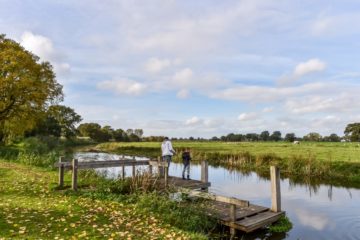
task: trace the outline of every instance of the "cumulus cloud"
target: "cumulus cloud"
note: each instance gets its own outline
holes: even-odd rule
[[[61,75],[66,74],[70,72],[70,65],[63,61],[63,56],[55,49],[51,40],[45,36],[33,34],[31,31],[27,31],[22,34],[20,44],[26,49],[30,51],[36,55],[40,57],[40,59],[44,61],[48,61],[52,64],[54,68],[56,73]]]
[[[203,120],[195,116],[191,118],[186,120],[185,123],[186,126],[191,126],[198,125],[203,123]]]
[[[311,59],[305,62],[302,62],[298,64],[290,75],[285,75],[278,80],[278,83],[281,85],[292,83],[294,81],[308,74],[316,72],[320,72],[326,69],[326,63],[318,59]]]
[[[174,80],[175,84],[181,86],[186,87],[191,85],[193,80],[193,71],[189,68],[185,68],[175,73],[173,77],[173,82]]]
[[[144,93],[147,87],[145,84],[129,79],[125,78],[124,78],[123,79],[115,80],[103,81],[97,84],[98,89],[112,91],[118,94],[124,94],[129,95],[136,96],[140,95]]]
[[[181,62],[181,60],[177,58],[173,60],[169,59],[162,59],[153,57],[148,60],[145,65],[145,69],[147,72],[154,73],[158,73],[171,66],[175,66],[180,64]]]
[[[177,97],[181,99],[185,99],[189,97],[190,93],[189,90],[185,89],[182,89],[177,92]]]
[[[284,87],[280,88],[274,87],[249,85],[240,85],[233,87],[212,91],[209,95],[210,97],[218,99],[231,100],[237,100],[253,102],[265,102],[283,100],[290,97],[302,95],[313,94],[317,94],[328,91],[330,88],[334,91],[332,84],[330,83],[327,84],[318,82],[320,83],[316,83],[304,84],[300,86],[292,87]]]
[[[247,113],[242,113],[238,116],[238,120],[243,121],[249,121],[254,120],[258,118],[258,114],[254,112],[251,112]]]

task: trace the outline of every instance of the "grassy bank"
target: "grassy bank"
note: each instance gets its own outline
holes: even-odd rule
[[[225,142],[173,142],[174,148],[180,152],[186,148],[191,148],[193,157],[195,161],[205,159],[215,166],[222,166],[233,169],[251,170],[256,171],[262,175],[266,176],[270,165],[278,165],[281,169],[283,176],[290,177],[296,181],[305,178],[305,181],[321,181],[337,185],[348,185],[360,187],[360,147],[359,143],[337,143],[315,142],[303,142],[298,145],[282,142],[241,142],[237,143]],[[138,143],[105,143],[97,145],[95,149],[101,151],[113,152],[121,154],[138,155],[153,157],[160,155],[160,143],[152,142],[142,142]],[[180,153],[175,157],[175,161],[180,161]]]
[[[79,193],[74,194],[69,190],[53,190],[58,176],[56,172],[6,161],[0,159],[0,239],[76,239],[80,238],[89,239],[206,239],[206,236],[201,233],[201,229],[208,231],[201,215],[197,215],[198,211],[188,206],[172,201],[160,194],[148,193],[138,194],[134,192],[122,195],[121,191],[125,191],[126,186],[120,186],[113,182],[106,182],[90,177],[91,173],[84,172],[88,177],[82,176],[81,186],[87,186],[86,190],[82,189]],[[69,175],[66,175],[66,183],[69,183]],[[92,190],[95,186],[97,190]],[[115,190],[120,191],[115,194]]]

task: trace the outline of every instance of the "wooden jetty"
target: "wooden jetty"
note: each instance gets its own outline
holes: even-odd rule
[[[168,175],[168,163],[160,160],[160,158],[151,160],[135,160],[135,158],[129,158],[123,157],[117,160],[99,161],[84,161],[80,162],[76,159],[73,159],[72,162],[65,162],[62,156],[59,161],[55,166],[59,168],[59,186],[64,186],[64,171],[67,169],[72,170],[72,189],[77,192],[78,186],[77,187],[78,169],[100,168],[109,167],[122,167],[122,177],[125,178],[125,166],[132,166],[132,176],[136,175],[136,166],[148,166],[151,175],[155,166],[158,170],[158,184],[165,186],[163,187],[171,186],[176,188],[180,191],[188,194],[190,197],[203,198],[208,200],[207,209],[207,214],[219,220],[221,224],[230,227],[230,231],[231,235],[235,235],[237,230],[245,232],[251,232],[263,227],[267,226],[277,221],[280,217],[285,215],[285,212],[281,210],[280,177],[280,172],[278,168],[273,166],[270,168],[271,182],[271,208],[250,204],[249,201],[231,197],[221,196],[216,194],[208,193],[207,191],[211,184],[208,180],[208,164],[206,160],[201,163],[201,180],[185,180],[181,178]]]

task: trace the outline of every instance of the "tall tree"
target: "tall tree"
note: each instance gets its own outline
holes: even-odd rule
[[[360,123],[350,123],[352,124],[348,124],[345,129],[344,132],[346,138],[353,142],[358,141],[360,141]]]
[[[264,141],[268,141],[270,139],[270,135],[269,131],[264,131],[262,132],[261,132],[260,136],[260,140]]]
[[[304,140],[307,141],[320,141],[322,140],[322,136],[318,133],[314,132],[312,132],[303,137]]]
[[[9,137],[23,134],[26,131],[34,128],[38,120],[43,116],[49,105],[56,103],[63,100],[62,86],[57,82],[51,65],[47,62],[40,62],[39,58],[30,52],[25,50],[19,43],[5,37],[5,35],[0,35],[0,131],[2,131],[2,135]]]
[[[279,131],[274,131],[270,137],[271,140],[274,141],[280,141],[281,139],[281,132]]]
[[[292,142],[296,139],[295,133],[287,133],[284,138],[285,141]]]

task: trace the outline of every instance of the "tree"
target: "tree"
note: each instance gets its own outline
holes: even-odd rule
[[[57,121],[61,129],[61,136],[68,137],[66,138],[71,137],[76,135],[77,131],[76,126],[78,123],[82,121],[82,120],[81,116],[76,113],[72,108],[66,106],[60,105],[54,105],[49,107],[48,114],[49,116]]]
[[[281,139],[281,132],[279,131],[275,131],[271,134],[270,139],[273,141],[280,141]]]
[[[127,136],[125,132],[123,131],[125,130],[120,129],[116,129],[113,134],[114,139],[117,141],[122,142],[120,141],[125,141],[127,140]]]
[[[312,132],[303,137],[304,140],[307,141],[320,141],[322,140],[322,136],[318,133],[314,132]]]
[[[101,126],[99,124],[95,123],[82,123],[84,124],[80,124],[77,129],[79,131],[80,135],[80,136],[93,138],[97,133],[97,132],[101,130]]]
[[[295,140],[296,138],[295,133],[287,133],[285,136],[284,140],[290,142],[296,141]]]
[[[345,137],[347,139],[353,142],[360,141],[360,123],[352,123],[347,125],[344,131]]]
[[[138,136],[140,138],[141,138],[143,134],[143,130],[141,129],[135,129],[134,132],[134,134]]]
[[[57,103],[63,100],[62,86],[57,82],[51,65],[47,62],[40,62],[39,58],[30,52],[25,50],[19,43],[5,37],[5,35],[0,35],[0,127],[1,135],[9,138],[12,136],[22,135],[25,131],[33,129],[38,121],[42,118],[50,105]]]
[[[260,140],[264,141],[268,141],[270,139],[270,135],[269,131],[264,131],[260,134],[259,138],[260,136]]]
[[[341,139],[337,134],[333,133],[329,136],[327,136],[323,137],[323,141],[332,142],[340,142],[341,140]]]

